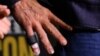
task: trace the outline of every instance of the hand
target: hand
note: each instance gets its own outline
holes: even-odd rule
[[[0,5],[0,39],[4,38],[4,35],[7,34],[10,28],[10,24],[11,25],[9,20],[8,20],[6,16],[8,16],[10,13],[9,9],[6,8],[8,7],[4,5]]]
[[[54,36],[62,45],[66,45],[67,43],[66,39],[65,39],[55,26],[53,24],[59,25],[64,28],[71,31],[72,29],[72,27],[66,24],[52,13],[51,11],[46,8],[42,6],[35,0],[23,0],[18,2],[17,2],[14,7],[13,9],[14,9],[13,13],[16,21],[23,27],[29,36],[33,35],[35,33],[33,31],[37,32],[39,36],[41,41],[44,45],[44,46],[47,50],[49,54],[53,54],[54,52],[53,48],[50,43],[47,36],[46,32],[47,32]],[[37,51],[39,55],[39,48],[34,48],[34,45],[32,45],[33,52],[37,53]]]

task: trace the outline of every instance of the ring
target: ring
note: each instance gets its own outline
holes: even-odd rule
[[[27,43],[30,45],[37,43],[38,43],[38,37],[36,33],[34,35],[29,37],[29,36],[26,37]]]

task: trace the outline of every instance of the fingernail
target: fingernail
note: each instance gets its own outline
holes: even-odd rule
[[[34,56],[38,56],[40,54],[40,50],[39,49],[35,49],[34,54],[36,55]]]
[[[51,50],[51,54],[54,54],[54,50]]]
[[[32,49],[34,53],[35,56],[38,56],[40,53],[40,51],[38,43],[36,43],[32,45]]]
[[[67,41],[65,40],[63,40],[62,43],[63,45],[67,45]]]
[[[50,48],[49,53],[50,54],[54,54],[54,50]]]
[[[70,28],[71,32],[73,29],[71,26]]]
[[[54,54],[54,50],[50,50],[49,53],[50,54]]]

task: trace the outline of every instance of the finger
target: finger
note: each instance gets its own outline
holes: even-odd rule
[[[4,9],[0,10],[0,19],[2,19],[4,17],[9,15],[10,14],[10,10],[6,8],[7,9],[3,8]]]
[[[10,14],[10,10],[8,8],[4,10],[4,14],[5,16],[9,16]]]
[[[53,54],[54,52],[53,47],[52,47],[50,42],[49,41],[47,37],[47,35],[40,24],[38,22],[37,25],[36,30],[41,40],[41,41],[44,45],[44,46],[47,50],[49,54]]]
[[[39,55],[40,53],[40,51],[38,43],[38,39],[36,34],[32,35],[34,36],[27,37],[27,41],[30,46],[32,47],[32,51],[33,51],[35,55]]]
[[[44,25],[45,28],[44,29],[49,33],[55,37],[62,45],[66,45],[67,43],[66,39],[65,39],[56,27],[49,22],[48,22],[45,24]]]
[[[30,36],[34,35],[34,33],[32,27],[33,26],[26,26],[25,29],[26,27],[26,32],[28,36]]]
[[[65,29],[72,31],[72,27],[65,23],[57,17],[52,13],[50,11],[50,21],[55,24],[58,25],[59,25]]]
[[[34,36],[35,34],[33,31],[31,24],[30,26],[26,26],[27,39],[28,44],[31,46],[32,50],[33,51],[35,55],[39,55],[40,54],[40,50],[39,47],[38,42]]]
[[[0,39],[3,39],[4,38],[4,34],[0,31]]]
[[[39,48],[38,41],[34,38],[36,37],[30,37],[35,34],[33,33],[35,32],[31,32],[34,31],[32,29],[28,31],[28,38],[27,36],[28,40],[28,45],[29,43],[31,47],[33,52],[34,52],[35,55],[39,55],[40,53],[40,49]],[[33,38],[33,39],[32,40],[32,38]]]

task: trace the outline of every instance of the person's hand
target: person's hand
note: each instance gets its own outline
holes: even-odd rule
[[[15,4],[13,9],[14,9],[13,13],[16,21],[23,27],[29,36],[33,35],[34,33],[33,31],[37,32],[37,34],[38,34],[41,41],[44,45],[44,46],[47,50],[49,54],[53,54],[54,52],[53,48],[50,43],[48,39],[47,33],[45,32],[47,32],[55,37],[62,45],[66,45],[67,43],[66,39],[62,36],[62,35],[54,25],[55,24],[60,26],[66,29],[71,31],[72,29],[72,27],[66,24],[52,13],[51,11],[46,8],[42,6],[35,0],[24,0],[20,1]],[[33,43],[32,48],[34,53],[35,51],[35,54],[39,54],[39,49],[37,45],[35,48]]]
[[[8,10],[7,6],[3,5],[0,5],[0,39],[3,39],[4,35],[7,34],[10,29],[10,25],[11,25],[9,20],[8,20],[6,16],[8,16],[10,13],[9,8]]]

